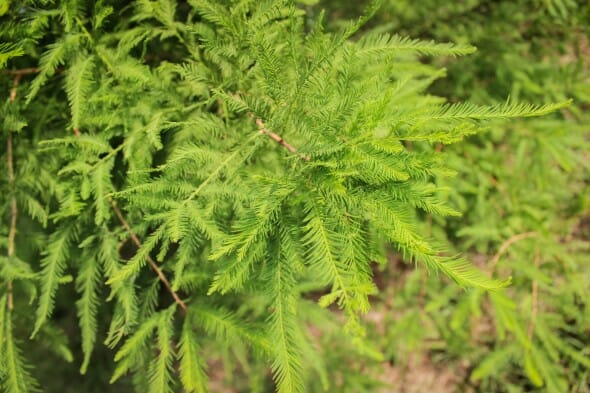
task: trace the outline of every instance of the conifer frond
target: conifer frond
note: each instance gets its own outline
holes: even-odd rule
[[[160,313],[156,329],[156,346],[158,353],[151,362],[149,368],[148,373],[150,393],[167,393],[172,392],[172,380],[173,362],[175,355],[172,342],[173,328],[173,317],[176,307],[173,305],[165,311]]]
[[[202,0],[189,0],[189,2],[202,17],[222,29],[228,30],[229,32],[236,33],[238,32],[234,22],[231,17],[229,11],[225,9],[221,4],[216,4],[208,0],[200,1]]]
[[[371,152],[361,148],[353,150],[354,154],[350,161],[356,163],[355,167],[360,169],[358,176],[369,183],[374,184],[382,184],[393,181],[403,181],[409,179],[409,175],[405,168],[399,168],[399,160],[393,159],[392,155],[385,154],[374,151]]]
[[[418,113],[412,118],[419,119],[434,119],[438,120],[449,119],[470,119],[477,120],[500,119],[518,117],[526,117],[541,116],[558,110],[568,106],[573,101],[569,100],[564,102],[541,105],[537,105],[522,103],[513,103],[509,101],[505,103],[491,106],[478,106],[470,103],[452,104],[444,105],[437,110],[426,113]]]
[[[153,37],[153,30],[146,26],[136,26],[138,27],[129,28],[119,34],[117,44],[118,50],[124,53],[128,53],[132,49],[141,43],[147,41]]]
[[[288,87],[285,80],[288,75],[284,69],[284,63],[277,52],[281,49],[280,48],[276,48],[269,42],[262,38],[257,46],[257,64],[261,68],[264,79],[266,89],[269,95],[274,99],[279,100],[285,96],[285,91]]]
[[[79,129],[81,119],[84,114],[88,100],[88,94],[92,86],[92,73],[94,65],[94,57],[90,55],[80,55],[69,68],[65,78],[66,86],[66,90],[71,109],[72,125],[74,129]]]
[[[258,201],[256,205],[251,208],[249,213],[244,214],[234,227],[234,234],[227,238],[221,246],[211,254],[210,259],[215,260],[227,255],[236,255],[216,275],[208,293],[219,291],[223,294],[232,289],[238,288],[248,279],[252,264],[259,260],[264,256],[267,240],[273,227],[277,222],[283,202],[294,189],[278,185],[263,188],[264,192],[268,195],[266,200]]]
[[[98,227],[109,219],[111,215],[111,207],[107,195],[113,190],[111,180],[111,171],[115,161],[111,159],[99,163],[92,172],[91,190],[95,198],[95,203],[94,203],[96,211],[95,218],[95,222]]]
[[[82,153],[87,153],[93,155],[101,155],[112,151],[113,150],[107,141],[100,137],[94,135],[84,134],[77,137],[54,138],[50,140],[41,141],[40,145],[43,150],[51,150],[62,149],[66,147],[71,147],[75,146],[76,148],[81,150]],[[76,169],[85,164],[79,161],[75,161],[71,163],[73,170],[79,173],[84,172]],[[62,173],[67,173],[71,170],[65,169],[69,167],[67,166],[59,172]]]
[[[272,351],[272,344],[266,336],[261,333],[260,326],[253,326],[240,318],[230,311],[221,306],[214,306],[202,304],[195,304],[191,307],[193,322],[197,325],[201,326],[218,340],[226,345],[241,341],[249,344],[254,349],[263,354],[270,354]]]
[[[76,20],[82,17],[84,6],[81,1],[73,0],[62,3],[60,9],[60,18],[64,26],[66,32],[71,31],[73,27],[76,23]]]
[[[22,260],[15,256],[8,257],[0,256],[0,270],[1,276],[6,280],[31,280],[36,278],[35,274],[32,270],[30,264]]]
[[[2,327],[2,342],[0,342],[0,349],[2,349],[2,360],[0,363],[3,373],[0,373],[0,388],[7,393],[28,393],[40,391],[38,383],[31,375],[28,369],[30,366],[25,363],[21,351],[18,347],[14,335],[12,323],[12,313],[8,312],[2,316],[0,327]],[[4,301],[0,301],[0,305],[4,310],[6,307],[5,297],[2,297]]]
[[[30,217],[34,219],[40,223],[45,227],[47,225],[48,219],[47,207],[42,205],[40,201],[36,198],[30,194],[26,192],[20,192],[18,197],[27,213]]]
[[[24,53],[23,48],[13,43],[0,43],[0,69],[3,69],[11,58],[22,56]]]
[[[405,253],[435,270],[441,271],[463,287],[472,287],[493,290],[504,288],[509,284],[511,280],[493,280],[489,278],[464,259],[439,256],[433,247],[415,231],[409,223],[410,219],[401,212],[408,210],[401,205],[395,204],[389,206],[376,198],[371,201],[366,201],[364,205],[373,215],[376,224],[384,233],[393,242]]]
[[[380,230],[392,241],[397,244],[412,252],[427,255],[433,255],[435,252],[430,244],[417,233],[415,227],[412,223],[412,211],[408,206],[398,203],[389,203],[379,199],[379,194],[370,194],[369,198],[360,201],[365,209],[370,214],[374,224]]]
[[[175,30],[175,15],[177,3],[171,0],[162,0],[155,2],[148,2],[140,1],[138,4],[138,8],[143,8],[143,12],[151,14],[160,22],[171,30]]]
[[[329,284],[332,286],[331,291],[333,295],[339,297],[339,305],[346,308],[349,306],[350,296],[349,280],[350,272],[338,257],[339,253],[338,244],[340,244],[340,240],[334,230],[328,226],[328,217],[322,213],[321,209],[318,205],[319,201],[309,201],[305,207],[305,223],[304,227],[305,233],[301,241],[305,247],[308,261],[307,262],[312,268],[318,279],[324,285]]]
[[[262,28],[275,22],[280,22],[286,20],[290,20],[294,17],[298,10],[290,0],[279,0],[277,1],[269,2],[270,6],[257,9],[255,14],[247,21],[249,26],[252,31],[261,31]],[[250,6],[247,2],[243,2],[244,9]],[[237,11],[234,7],[234,16]]]
[[[103,26],[104,22],[109,16],[113,14],[114,10],[113,7],[109,6],[105,6],[101,7],[95,7],[95,13],[93,16],[92,22],[94,30],[99,30]]]
[[[32,336],[34,336],[51,315],[54,307],[54,298],[71,252],[71,244],[76,239],[78,230],[75,225],[67,224],[60,229],[55,231],[50,237],[51,240],[42,260],[41,265],[40,279],[41,293],[36,313],[36,319]]]
[[[138,309],[138,300],[134,286],[125,281],[122,281],[111,286],[112,290],[106,301],[116,298],[117,304],[115,311],[115,316],[109,332],[109,337],[106,341],[109,346],[114,346],[123,335],[128,333],[132,327],[137,323]],[[119,243],[114,234],[103,227],[100,233],[97,256],[107,280],[111,279],[121,269],[120,258],[117,249]]]
[[[283,229],[279,233],[280,239],[277,243],[277,254],[270,275],[270,286],[269,293],[274,300],[272,304],[272,312],[269,318],[270,324],[270,334],[273,345],[273,360],[271,368],[279,393],[304,392],[304,386],[302,377],[303,369],[302,354],[299,343],[301,339],[297,331],[298,325],[296,318],[297,297],[295,277],[292,260],[295,254],[289,234]]]
[[[82,258],[82,266],[76,279],[76,290],[81,293],[81,297],[76,303],[82,340],[82,351],[84,355],[83,361],[80,370],[80,374],[85,374],[87,370],[96,339],[97,329],[97,322],[96,317],[99,304],[99,295],[98,290],[101,274],[98,261],[88,255]]]
[[[208,379],[205,373],[206,364],[200,353],[200,349],[198,344],[199,339],[193,330],[191,318],[186,318],[183,325],[178,346],[179,369],[180,377],[183,387],[187,393],[205,393],[209,392],[207,384]]]
[[[253,265],[264,257],[267,245],[265,239],[258,239],[254,245],[248,248],[248,254],[241,257],[237,256],[233,258],[229,257],[224,258],[224,265],[216,274],[211,284],[207,293],[210,295],[216,292],[224,294],[233,289],[241,289],[245,282],[249,279]],[[214,258],[218,259],[217,254]]]
[[[381,192],[377,192],[380,200],[394,200],[407,203],[424,211],[435,215],[444,216],[459,216],[462,214],[441,201],[437,198],[436,193],[440,191],[445,191],[444,189],[440,189],[432,183],[416,184],[407,183],[403,184],[397,184],[387,185]]]
[[[27,98],[26,103],[29,104],[38,93],[40,89],[55,72],[59,66],[64,64],[68,51],[77,44],[81,37],[80,35],[71,34],[62,39],[61,40],[49,45],[47,50],[41,57],[40,64],[39,64],[41,71],[35,78],[32,83]]]
[[[111,285],[119,283],[129,278],[140,271],[140,269],[147,263],[147,258],[162,238],[163,235],[166,228],[164,225],[161,225],[151,234],[146,239],[133,257],[120,269],[111,276],[107,282],[107,285]]]
[[[128,338],[115,355],[114,359],[118,364],[111,378],[110,382],[113,383],[135,366],[137,361],[140,359],[144,351],[149,348],[150,340],[158,326],[159,321],[162,317],[162,313],[157,313],[141,323],[131,337]]]
[[[367,56],[396,54],[396,52],[405,51],[409,51],[427,55],[435,55],[458,56],[466,55],[472,53],[477,49],[474,46],[449,43],[436,43],[433,41],[424,41],[407,37],[402,37],[398,35],[392,35],[385,34],[381,35],[370,35],[366,36],[359,41],[359,48],[354,52],[357,56],[363,58]]]
[[[173,153],[167,162],[163,164],[162,169],[190,171],[194,171],[194,168],[201,167],[215,161],[219,160],[219,156],[216,152],[209,149],[206,149],[201,146],[194,143],[189,143],[178,147]],[[196,125],[202,130],[203,125],[201,121],[198,121]]]
[[[465,288],[480,288],[491,291],[498,290],[506,287],[511,283],[511,279],[501,280],[491,279],[485,275],[470,262],[462,258],[458,258],[434,256],[427,256],[424,255],[416,257],[428,266],[440,270],[453,280],[459,285]]]
[[[483,379],[492,374],[497,372],[498,369],[502,369],[504,365],[509,363],[511,359],[515,356],[515,351],[513,347],[507,347],[499,350],[495,350],[487,355],[476,367],[471,374],[470,379],[476,381]]]
[[[350,21],[347,26],[344,30],[342,34],[342,40],[346,40],[353,36],[360,29],[372,18],[381,6],[384,0],[371,0],[368,5],[364,9],[362,14],[356,21],[354,20]]]

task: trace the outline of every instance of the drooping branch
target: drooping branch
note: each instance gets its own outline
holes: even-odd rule
[[[146,259],[159,278],[180,308],[187,314],[188,309],[187,306],[173,289],[169,281],[162,270],[158,266],[156,262],[148,255]],[[137,247],[141,247],[142,244],[140,240],[133,230],[114,200],[109,197],[109,201],[112,209],[119,220],[128,233],[134,243]],[[81,133],[78,128],[74,128],[73,130],[75,137],[80,137]]]
[[[173,290],[171,285],[164,273],[158,266],[156,262],[148,255],[146,259],[159,278],[180,308],[186,313],[188,310],[186,305],[174,290]],[[134,243],[138,248],[142,246],[142,244],[140,240],[133,230],[130,225],[124,217],[123,214],[116,204],[116,202],[112,198],[108,198],[112,208],[120,222],[129,234]]]

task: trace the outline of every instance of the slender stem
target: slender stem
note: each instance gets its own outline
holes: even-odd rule
[[[7,255],[9,259],[14,255],[17,215],[18,213],[16,197],[14,194],[14,172],[13,161],[12,138],[12,134],[9,132],[7,140],[7,155],[8,173],[9,187],[11,190],[12,195],[11,200],[11,215],[9,232],[8,237]],[[13,310],[13,301],[12,280],[9,280],[7,284],[8,292],[7,305],[9,310]]]
[[[491,273],[499,261],[500,257],[504,254],[511,245],[521,240],[528,238],[535,237],[538,235],[537,232],[531,231],[533,232],[527,232],[515,235],[503,242],[498,251],[493,257],[490,261],[490,264],[488,268]]]
[[[261,118],[256,118],[255,123],[260,128],[260,133],[268,136],[291,153],[294,154],[297,152],[297,149],[286,141],[279,135],[272,131],[267,128]],[[237,101],[243,103],[239,95],[235,94],[230,95]],[[309,161],[310,157],[305,155],[299,154],[302,159]],[[227,111],[224,100],[222,101],[224,105],[223,109],[227,117]],[[255,117],[252,112],[247,115],[251,118]]]
[[[40,68],[23,68],[25,69],[9,70],[3,70],[2,72],[3,74],[19,76],[25,75],[38,73],[41,71]]]
[[[296,153],[296,148],[291,145],[282,138],[282,137],[266,128],[264,124],[261,119],[257,118],[256,121],[257,126],[260,128],[260,132],[267,135],[272,139],[278,143],[280,145],[284,147],[291,153]]]
[[[187,312],[187,308],[186,304],[182,301],[178,295],[172,288],[170,283],[163,272],[158,266],[156,262],[148,255],[146,259],[159,278],[172,296],[181,309],[186,313]],[[140,240],[134,232],[129,224],[124,217],[121,211],[116,204],[116,202],[111,198],[109,198],[109,201],[113,210],[121,223],[125,228],[129,234],[131,238],[137,247],[141,247],[142,244]]]
[[[15,245],[16,227],[18,211],[17,202],[15,192],[15,178],[14,167],[13,146],[12,133],[9,130],[7,140],[7,166],[9,187],[12,195],[11,198],[11,217],[8,237],[7,254],[9,260],[14,256],[15,250]],[[11,103],[15,101],[18,86],[22,75],[18,74],[14,76],[13,86],[10,92],[10,96],[9,100]],[[7,287],[7,306],[9,310],[13,310],[13,287],[12,280],[8,280]]]

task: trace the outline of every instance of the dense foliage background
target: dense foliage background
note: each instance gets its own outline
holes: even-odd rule
[[[0,1],[0,83],[3,144],[0,169],[2,231],[0,267],[0,387],[9,392],[41,390],[48,392],[163,391],[261,392],[275,391],[428,392],[590,392],[590,145],[590,5],[580,0],[458,1],[383,1],[379,8],[361,2],[139,1],[124,6],[114,1],[5,1]],[[567,109],[549,105],[574,99]],[[505,104],[507,99],[539,105]],[[467,101],[474,105],[445,105]]]

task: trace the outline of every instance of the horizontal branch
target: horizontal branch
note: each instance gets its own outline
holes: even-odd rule
[[[2,74],[19,76],[38,73],[42,70],[39,68],[23,68],[25,69],[8,70],[4,70],[3,69]]]

